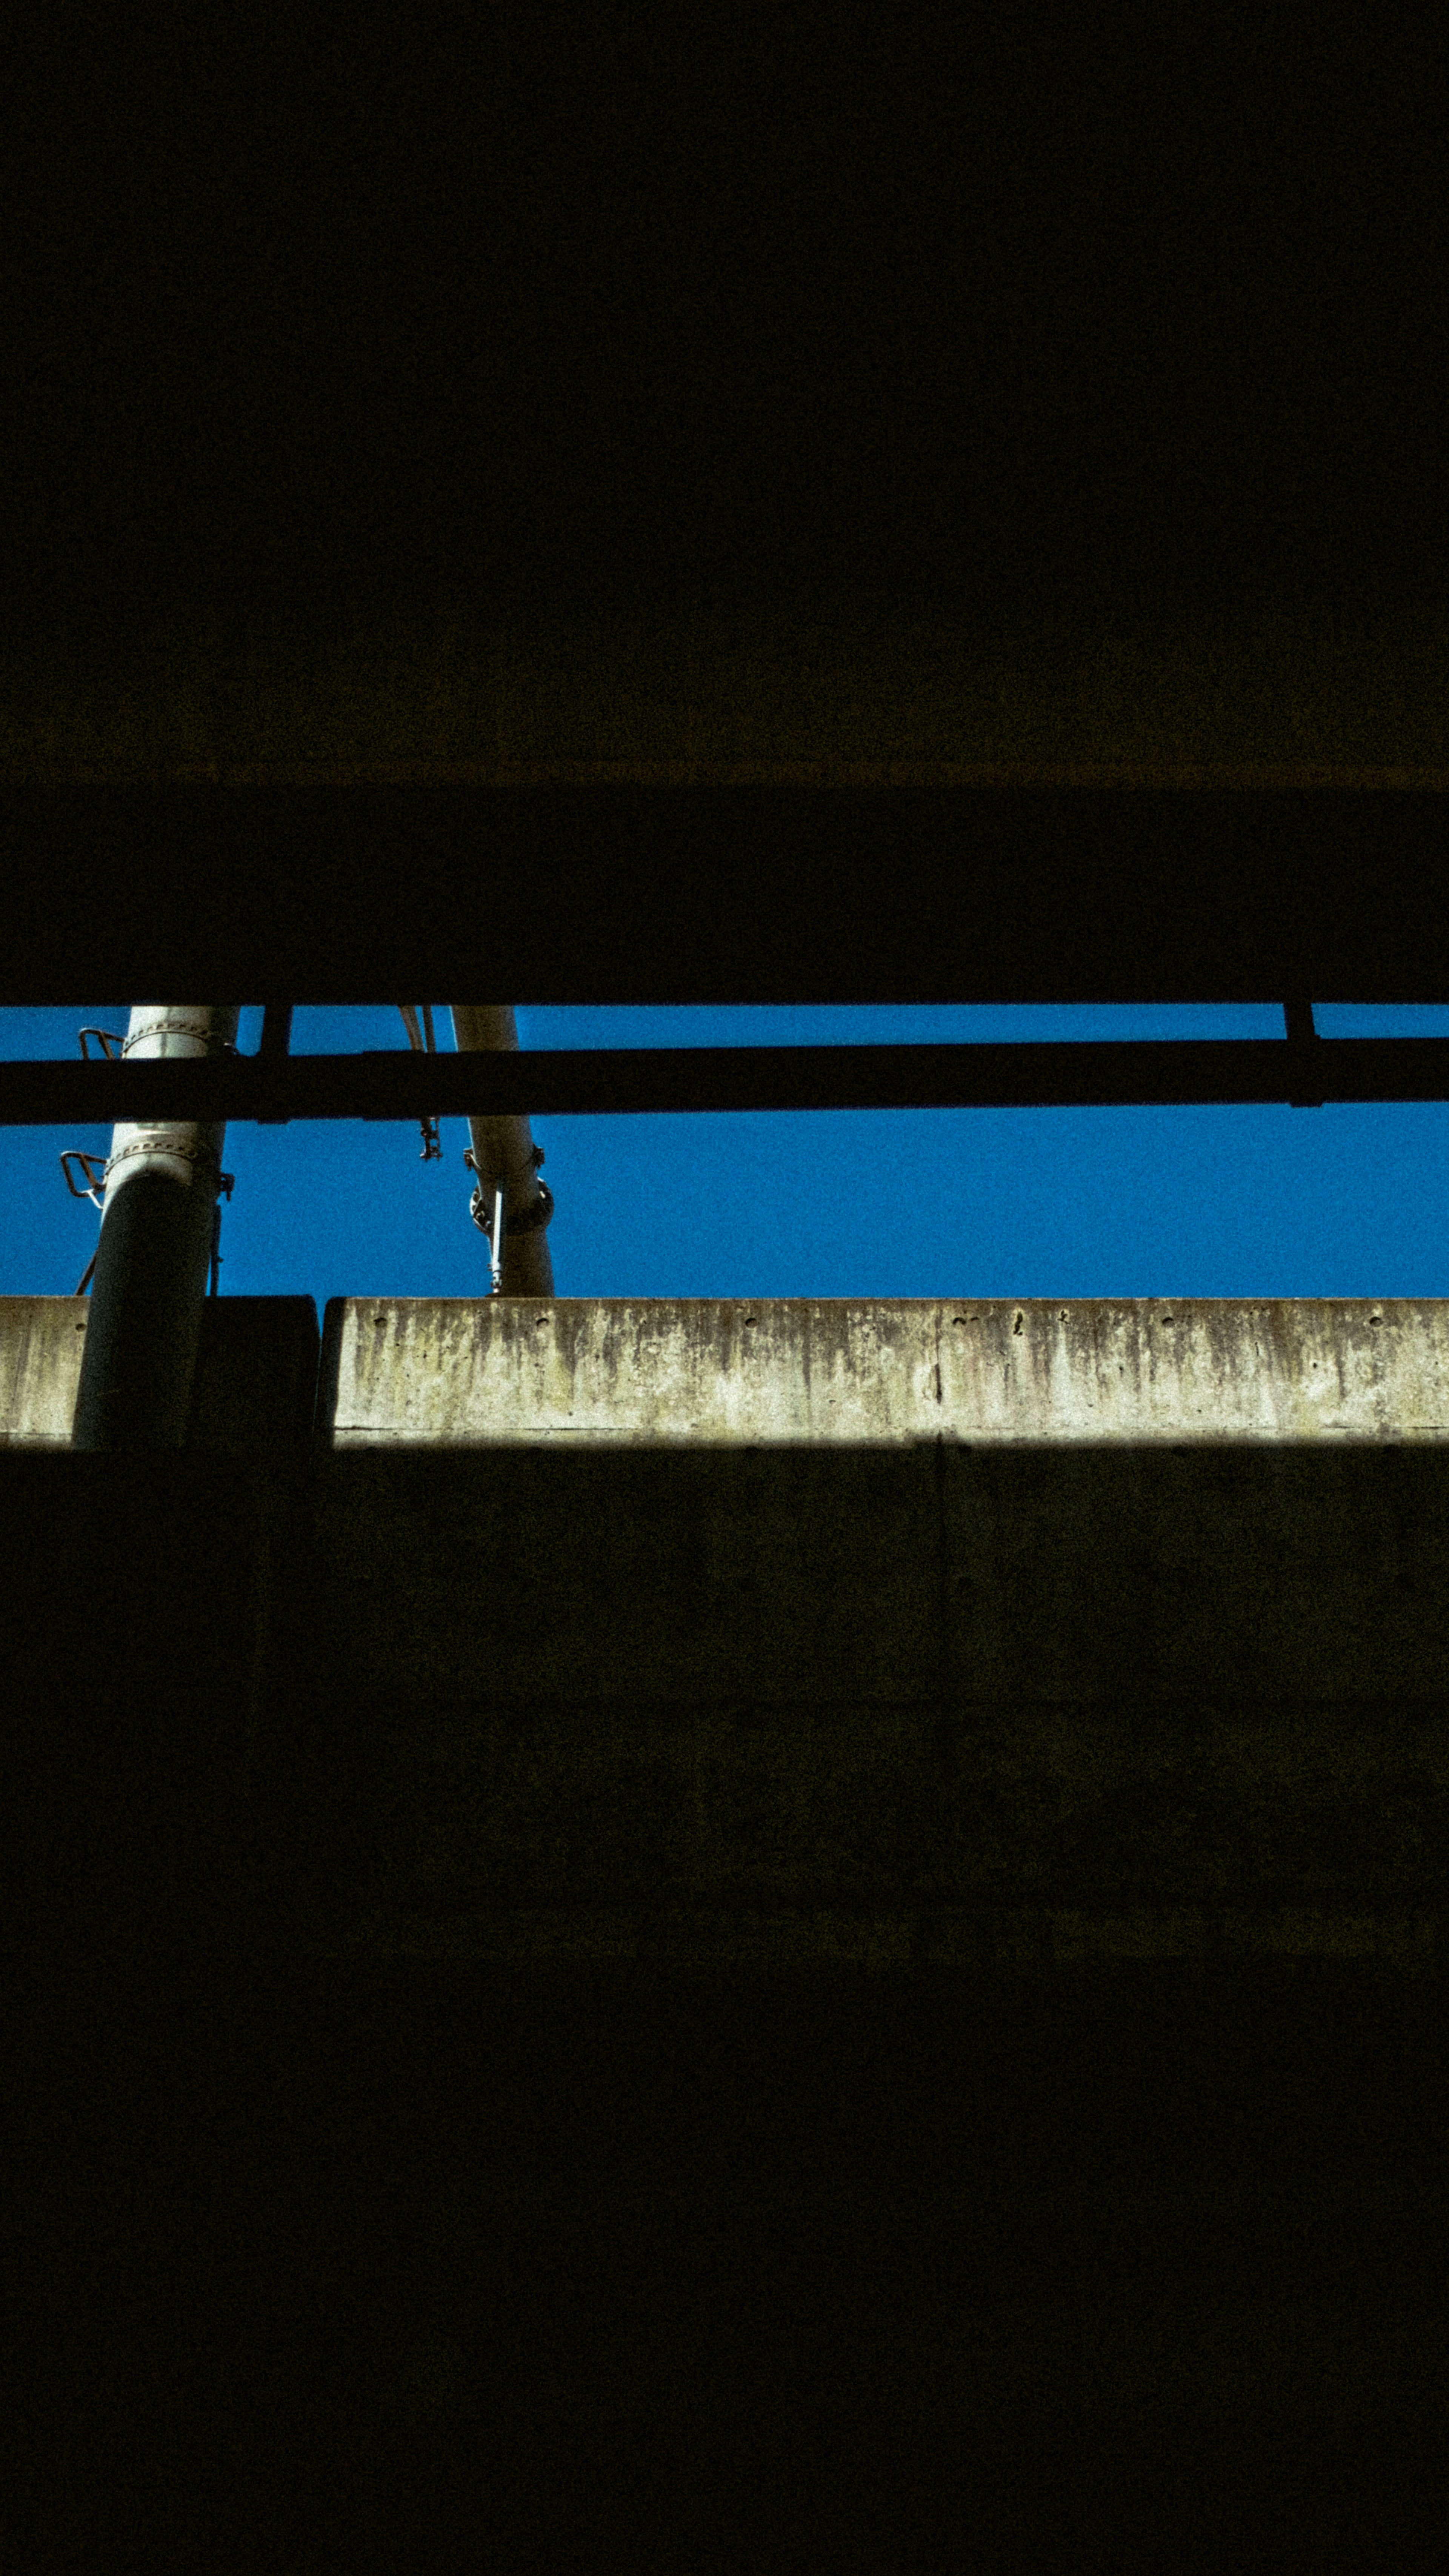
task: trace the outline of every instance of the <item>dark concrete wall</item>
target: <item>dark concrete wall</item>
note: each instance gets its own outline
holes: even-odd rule
[[[320,1804],[311,1849],[336,1848],[327,1941],[411,1955],[952,1963],[965,1975],[1124,1957],[1375,1956],[1415,1972],[1438,1965],[1449,1775],[1449,1469],[1439,1307],[575,1304],[546,1306],[337,1302],[326,1318],[303,1608],[287,1671],[306,1675],[292,1749]]]
[[[103,2558],[124,2511],[159,2565],[487,2564],[951,2565],[1342,2563],[1362,2530],[1397,2564],[1444,2509],[1449,2332],[1434,2249],[1443,2236],[1444,1448],[1430,1439],[558,1443],[526,1438],[312,1446],[306,1338],[283,1316],[261,1369],[243,1301],[215,1300],[191,1451],[147,1468],[12,1447],[0,1464],[6,1520],[7,2115],[15,2135],[21,2454],[14,2522],[37,2566]]]
[[[576,1937],[606,1953],[624,1939],[760,1943],[773,1913],[781,1940],[891,1959],[990,1955],[992,1943],[1205,1953],[1224,1943],[1383,1949],[1422,1964],[1437,1953],[1449,1770],[1449,1461],[1439,1449],[858,1451],[830,1449],[340,1454],[317,1474],[305,1609],[291,1669],[310,1675],[296,1706],[315,1768],[353,1820],[355,1914],[384,1945],[497,1944],[510,1908],[525,1942],[530,1908],[575,1913]]]
[[[310,1300],[208,1300],[190,1446],[174,1477],[104,1480],[65,1453],[83,1300],[13,1300],[2,1321],[20,1663],[55,1680],[80,1619],[97,1677],[118,1689],[144,1652],[212,1679],[193,1693],[244,1737],[245,1833],[272,1855],[275,1910],[304,1948],[408,1955],[956,1965],[963,1975],[1125,1957],[1356,1956],[1438,1971],[1449,1777],[1449,1341],[1439,1305],[1135,1306],[337,1300],[321,1348]]]

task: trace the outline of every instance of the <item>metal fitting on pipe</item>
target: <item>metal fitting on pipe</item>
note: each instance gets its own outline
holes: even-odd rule
[[[71,1444],[86,1450],[174,1449],[184,1445],[201,1331],[225,1136],[225,1124],[154,1123],[116,1125],[105,1175],[103,1210]],[[135,1006],[122,1052],[126,1058],[206,1057],[235,1050],[240,1006]]]
[[[497,1292],[507,1296],[552,1297],[555,1293],[551,1257],[545,1228],[552,1209],[551,1195],[537,1176],[542,1153],[533,1143],[527,1116],[469,1117],[471,1167],[477,1175],[479,1202],[488,1214],[490,1231],[498,1191],[503,1193],[502,1258]],[[517,1050],[519,1043],[513,1005],[450,1005],[457,1051]]]

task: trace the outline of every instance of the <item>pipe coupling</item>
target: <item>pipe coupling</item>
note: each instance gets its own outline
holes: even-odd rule
[[[509,1237],[526,1235],[547,1227],[554,1212],[554,1198],[547,1185],[538,1179],[536,1198],[515,1217],[510,1207],[505,1206],[505,1231]],[[480,1180],[472,1195],[469,1211],[473,1221],[491,1242],[492,1230],[493,1192],[485,1190]],[[536,1145],[531,1148],[530,1161],[535,1174],[544,1161],[544,1150]],[[472,1148],[466,1146],[463,1151],[464,1164],[477,1175],[478,1167]]]
[[[553,1215],[555,1203],[548,1186],[539,1181],[538,1195],[532,1204],[518,1216],[506,1215],[506,1231],[509,1238],[523,1236],[547,1227]],[[474,1191],[470,1203],[470,1214],[473,1221],[491,1242],[492,1230],[492,1198],[485,1195],[480,1184]]]

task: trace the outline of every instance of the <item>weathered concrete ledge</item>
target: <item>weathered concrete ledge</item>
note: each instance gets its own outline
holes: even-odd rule
[[[219,1297],[206,1299],[189,1445],[205,1452],[246,1455],[277,1467],[293,1462],[311,1433],[320,1342],[315,1303],[310,1297]],[[84,1296],[0,1297],[0,1449],[61,1450],[69,1448],[90,1307]]]
[[[1449,1301],[1343,1300],[559,1300],[336,1299],[326,1307],[315,1431],[323,1448],[534,1443],[912,1446],[923,1439],[973,1443],[1434,1442],[1449,1439]],[[309,1298],[208,1299],[193,1437],[199,1446],[256,1446],[312,1428],[319,1336]],[[84,1298],[0,1297],[0,1447],[68,1446],[89,1308]]]
[[[63,1447],[69,1444],[80,1375],[89,1303],[80,1298],[14,1296],[0,1299],[0,1444],[9,1447]]]
[[[325,1313],[318,1435],[330,1447],[539,1443],[911,1446],[925,1439],[972,1443],[1438,1441],[1449,1438],[1449,1301],[571,1300],[332,1300]]]

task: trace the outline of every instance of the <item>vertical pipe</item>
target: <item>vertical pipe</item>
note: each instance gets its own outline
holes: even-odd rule
[[[538,1178],[538,1160],[527,1116],[469,1117],[473,1161],[484,1205],[491,1211],[497,1188],[505,1192],[501,1294],[508,1296],[552,1297],[555,1292],[550,1250],[543,1225],[526,1226],[548,1202],[548,1193]],[[513,1006],[451,1005],[456,1048],[461,1052],[517,1049],[519,1043]]]
[[[261,1061],[269,1067],[278,1067],[288,1058],[294,1005],[269,1004],[263,1006],[263,1023],[258,1054]],[[288,1124],[285,1118],[272,1117],[256,1122],[260,1124]]]
[[[72,1437],[73,1448],[100,1451],[177,1449],[185,1440],[200,1337],[225,1124],[150,1123],[114,1127]],[[210,1056],[235,1048],[240,1006],[134,1006],[122,1055],[141,1059]]]

